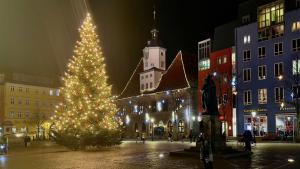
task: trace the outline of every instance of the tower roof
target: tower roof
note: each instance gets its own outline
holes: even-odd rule
[[[155,7],[154,5],[153,14],[153,27],[150,32],[151,34],[151,39],[147,41],[147,47],[160,46],[162,45],[160,40],[159,39],[158,35],[159,31],[156,27],[156,12]]]

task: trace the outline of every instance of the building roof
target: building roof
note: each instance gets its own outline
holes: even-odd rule
[[[180,89],[192,87],[196,87],[197,85],[197,57],[194,55],[187,54],[180,51],[178,53],[166,71],[162,76],[158,86],[153,91],[143,92],[143,94],[149,94],[153,93]],[[140,85],[139,75],[143,70],[143,68],[142,59],[141,59],[125,87],[121,94],[119,96],[120,99],[123,98],[131,97],[141,95],[140,90],[139,83]]]

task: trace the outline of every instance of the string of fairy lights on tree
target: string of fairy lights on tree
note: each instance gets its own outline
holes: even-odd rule
[[[74,52],[74,56],[70,60],[67,66],[67,70],[63,78],[64,85],[61,89],[61,92],[64,99],[63,102],[56,106],[55,114],[52,118],[57,130],[60,132],[72,133],[78,135],[85,133],[96,133],[103,129],[114,130],[118,130],[119,123],[115,116],[117,111],[117,107],[113,99],[111,92],[111,86],[107,84],[108,77],[105,68],[104,58],[98,37],[96,33],[96,27],[93,23],[91,15],[88,13],[85,19],[79,30],[80,36],[80,41],[77,41]]]

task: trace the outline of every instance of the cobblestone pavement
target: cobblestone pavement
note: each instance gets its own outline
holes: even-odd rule
[[[127,141],[119,146],[105,149],[95,152],[70,151],[62,147],[53,144],[49,142],[33,145],[28,148],[21,147],[17,148],[11,148],[9,154],[0,156],[0,168],[7,169],[146,169],[150,168],[161,169],[179,169],[202,168],[202,164],[200,163],[199,159],[187,158],[169,157],[169,151],[181,150],[195,144],[185,143],[169,143],[165,141],[149,141],[144,144]],[[227,169],[242,168],[240,169],[256,168],[277,169],[275,168],[294,169],[300,169],[300,145],[296,144],[264,143],[260,143],[254,148],[252,157],[250,158],[219,159],[214,162],[214,168]],[[288,158],[295,160],[295,162],[288,162]]]

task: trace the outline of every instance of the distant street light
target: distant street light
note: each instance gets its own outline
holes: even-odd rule
[[[282,80],[283,79],[283,75],[281,75],[277,77],[279,78],[277,79]]]

